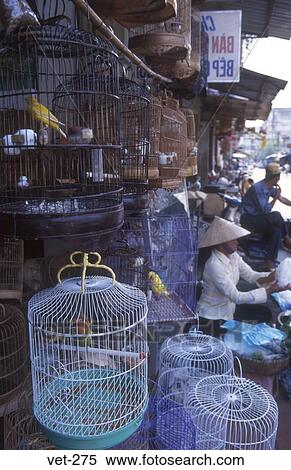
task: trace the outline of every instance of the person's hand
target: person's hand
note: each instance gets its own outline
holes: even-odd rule
[[[291,290],[291,284],[289,284],[283,287],[281,287],[275,282],[268,287],[266,289],[267,294],[271,294],[276,292],[280,292],[288,290]]]
[[[272,271],[268,276],[257,279],[257,282],[260,284],[267,284],[271,282],[275,281],[275,271]]]
[[[279,185],[276,185],[275,188],[276,188],[276,192],[275,199],[279,199],[281,195],[281,189]]]

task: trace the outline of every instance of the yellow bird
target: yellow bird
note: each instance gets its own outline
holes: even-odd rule
[[[160,296],[169,296],[169,292],[168,292],[166,287],[163,283],[158,274],[152,271],[151,270],[148,274],[148,277],[151,282],[153,292],[157,295]]]
[[[26,98],[27,105],[27,109],[36,120],[58,131],[63,137],[67,139],[66,135],[60,128],[61,124],[63,126],[65,125],[59,121],[46,107],[38,102],[36,98],[30,96]]]

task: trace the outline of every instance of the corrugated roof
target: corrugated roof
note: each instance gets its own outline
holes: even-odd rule
[[[244,101],[233,99],[224,99],[221,97],[213,96],[209,96],[204,98],[204,104],[202,112],[202,121],[209,121],[213,117],[215,112],[215,119],[238,118],[248,120],[255,120],[257,119],[266,120],[271,110],[271,103],[260,103],[249,100],[250,101]]]
[[[291,36],[291,0],[230,0],[218,1],[206,0],[200,7],[201,11],[210,10],[223,10],[242,9],[242,33],[253,35],[260,37],[266,37],[271,36],[289,40]],[[193,3],[195,6],[195,1]]]
[[[212,84],[212,88],[217,90],[222,94],[219,96],[208,96],[205,100],[204,104],[203,117],[204,120],[209,120],[215,111],[219,108],[217,115],[218,118],[229,116],[247,119],[259,119],[266,120],[271,110],[272,102],[280,90],[284,89],[287,83],[286,81],[275,78],[246,69],[241,69],[240,82],[234,83],[232,87],[227,83],[216,84]],[[247,100],[239,99],[239,97],[247,98]],[[236,94],[238,99],[234,99]]]
[[[230,89],[230,84],[226,83],[216,84],[212,84],[212,87],[224,93],[229,93],[247,98],[254,101],[266,103],[272,102],[280,90],[284,89],[287,83],[287,81],[259,73],[243,68],[240,74],[240,80],[238,83],[234,83]]]

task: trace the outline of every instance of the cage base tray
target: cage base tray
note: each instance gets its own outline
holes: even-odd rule
[[[129,392],[136,394],[140,393],[140,385],[131,377],[121,385],[117,379],[115,370],[104,368],[96,369],[84,369],[72,372],[68,371],[51,381],[49,385],[45,387],[40,401],[34,404],[34,414],[41,428],[51,443],[61,449],[105,449],[113,447],[130,437],[139,426],[143,418],[147,404],[147,400],[129,419],[129,413],[127,408],[127,422],[118,422],[118,414],[125,411],[121,406],[128,406]],[[112,422],[108,423],[108,407],[110,407],[112,415]],[[71,405],[75,407],[73,412]]]
[[[64,435],[53,431],[40,423],[39,424],[41,428],[51,443],[55,445],[58,449],[67,450],[97,450],[108,449],[118,445],[130,437],[138,428],[143,418],[143,412],[137,419],[118,430],[110,432],[105,435],[90,437],[89,436],[83,437],[73,437]]]
[[[123,225],[124,213],[123,203],[114,203],[110,206],[88,211],[71,213],[39,213],[37,214],[14,212],[12,207],[10,213],[0,209],[0,233],[4,236],[11,236],[16,234],[17,237],[23,239],[42,239],[72,237],[80,237],[92,234],[97,235],[103,235],[115,232]]]
[[[149,308],[148,317],[147,321],[149,325],[155,324],[163,322],[175,321],[179,321],[183,322],[188,321],[195,320],[195,314],[186,304],[181,302],[176,294],[170,294],[170,297],[161,297],[159,298],[153,297],[149,304]]]

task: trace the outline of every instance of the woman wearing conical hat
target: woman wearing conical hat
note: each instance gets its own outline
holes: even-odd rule
[[[204,319],[213,320],[228,320],[234,318],[240,320],[247,320],[251,319],[263,322],[267,322],[271,320],[271,312],[265,305],[269,293],[281,291],[291,287],[290,285],[283,288],[278,287],[274,281],[275,277],[275,273],[253,271],[248,264],[246,264],[237,252],[238,244],[238,239],[251,233],[233,223],[216,216],[199,243],[199,248],[204,248],[209,247],[211,250],[211,254],[205,265],[203,276],[203,290],[197,306],[199,316]],[[269,283],[269,287],[261,287],[245,292],[239,291],[236,286],[241,278],[246,281],[252,284],[257,281],[261,284]]]

